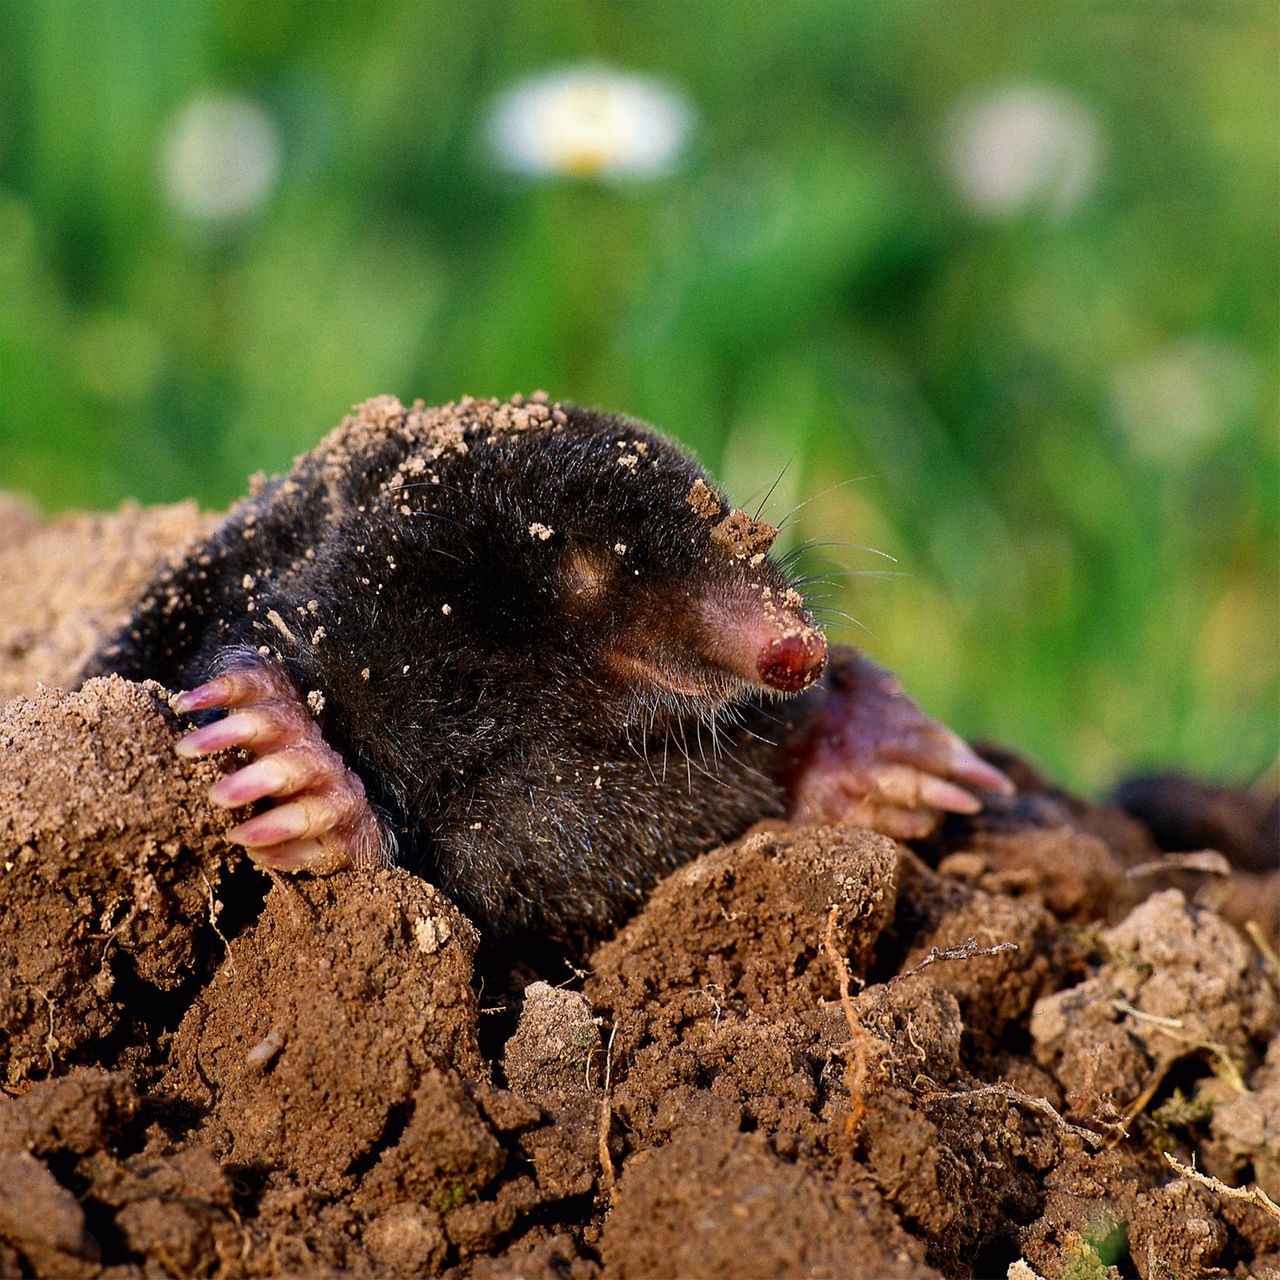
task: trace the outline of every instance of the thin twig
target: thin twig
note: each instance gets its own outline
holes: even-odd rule
[[[1194,1158],[1191,1166],[1185,1165],[1169,1152],[1163,1152],[1164,1159],[1177,1173],[1220,1194],[1231,1198],[1253,1203],[1278,1220],[1280,1220],[1280,1205],[1273,1201],[1262,1188],[1255,1185],[1251,1188],[1233,1188],[1216,1178],[1202,1173],[1194,1167]]]
[[[1006,941],[987,947],[979,947],[976,938],[971,935],[958,945],[941,949],[933,947],[928,955],[919,964],[908,970],[889,978],[886,985],[891,985],[904,979],[915,975],[931,965],[942,961],[963,960],[1005,952],[1018,950],[1018,944]]]
[[[304,923],[296,903],[296,895],[283,878],[273,867],[263,866],[262,870],[266,872],[281,895],[293,924],[297,929],[301,929]]]
[[[51,1075],[56,1069],[55,1049],[59,1046],[55,1033],[55,1007],[53,999],[43,990],[33,986],[31,989],[36,991],[43,999],[47,1006],[49,1024],[43,1047],[49,1059],[49,1068]]]
[[[852,1108],[845,1120],[845,1130],[851,1137],[866,1114],[866,1090],[868,1075],[867,1049],[870,1036],[862,1024],[854,1007],[850,993],[851,977],[846,960],[835,943],[834,933],[839,913],[838,905],[832,904],[823,940],[823,947],[835,968],[838,980],[841,1005],[851,1034],[851,1046],[846,1067],[846,1084],[850,1093]]]
[[[611,1090],[612,1086],[612,1053],[618,1025],[615,1021],[611,1031],[606,1050],[605,1079],[600,1111],[598,1135],[598,1156],[601,1167],[601,1187],[611,1204],[615,1197],[616,1175],[609,1146],[609,1138],[612,1122]]]
[[[1135,865],[1125,872],[1125,878],[1132,879],[1170,872],[1193,872],[1229,878],[1232,870],[1229,860],[1218,851],[1206,849],[1181,853],[1170,853],[1158,858]]]
[[[1139,1009],[1126,1000],[1121,998],[1112,999],[1112,1007],[1117,1011],[1131,1016],[1137,1020],[1145,1022],[1165,1030],[1181,1031],[1185,1025],[1181,1019],[1171,1018],[1148,1013]]]
[[[1166,1075],[1173,1064],[1173,1059],[1158,1065],[1147,1083],[1130,1105],[1124,1115],[1123,1128],[1109,1140],[1108,1145],[1113,1146],[1127,1136],[1127,1129],[1148,1106],[1163,1082]]]
[[[1151,1026],[1154,1031],[1170,1039],[1190,1052],[1207,1051],[1221,1067],[1216,1073],[1238,1092],[1244,1094],[1249,1092],[1240,1067],[1232,1057],[1228,1048],[1221,1043],[1182,1033],[1185,1024],[1180,1020],[1147,1013],[1138,1009],[1125,999],[1115,999],[1110,1003],[1117,1011]],[[1169,1063],[1162,1070],[1168,1070]],[[1149,1095],[1149,1089],[1143,1092]]]
[[[1271,941],[1264,933],[1257,921],[1250,919],[1244,923],[1244,930],[1257,948],[1263,959],[1264,967],[1273,981],[1280,985],[1280,957]]]
[[[986,1096],[998,1096],[1046,1115],[1064,1132],[1079,1137],[1093,1147],[1100,1147],[1105,1140],[1104,1136],[1092,1130],[1067,1122],[1047,1099],[1030,1094],[1006,1082],[996,1082],[975,1088],[951,1091],[941,1090],[921,1095],[922,1101],[927,1101]]]
[[[232,974],[236,971],[229,940],[220,928],[217,921],[223,907],[221,901],[216,898],[213,887],[207,876],[202,872],[202,880],[206,888],[209,906],[209,920],[211,928],[223,945],[228,969]]]

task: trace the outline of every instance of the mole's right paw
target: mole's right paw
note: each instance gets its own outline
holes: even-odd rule
[[[370,805],[361,781],[329,745],[286,674],[271,664],[256,662],[223,674],[173,699],[172,708],[179,714],[222,708],[229,710],[225,717],[193,731],[176,744],[178,754],[194,758],[234,747],[244,748],[257,759],[223,778],[210,789],[209,798],[217,806],[233,808],[270,798],[271,806],[231,830],[228,838],[246,848],[254,860],[269,868],[325,874],[345,866],[389,861],[390,837]]]
[[[1010,795],[1015,790],[1010,780],[942,724],[925,715],[906,694],[894,676],[848,650],[837,655],[810,722],[794,745],[785,779],[791,803],[790,815],[793,822],[808,825],[851,821],[902,841],[930,836],[948,812],[970,814],[981,810],[984,802],[974,791]]]

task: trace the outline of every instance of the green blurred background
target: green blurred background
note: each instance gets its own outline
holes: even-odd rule
[[[1280,462],[1277,436],[1279,11],[1274,3],[939,2],[935,0],[574,0],[498,3],[175,0],[0,2],[0,487],[28,492],[48,510],[197,498],[219,508],[241,492],[249,472],[284,468],[356,402],[381,391],[429,401],[534,390],[638,415],[688,443],[744,503],[785,473],[765,512],[776,520],[807,497],[788,533],[838,544],[810,554],[810,567],[894,575],[837,577],[831,600],[866,628],[832,627],[896,670],[925,707],[967,733],[1001,738],[1088,790],[1148,762],[1249,783],[1276,760],[1280,719]],[[496,101],[526,78],[581,61],[661,78],[693,122],[670,171],[629,181],[507,172],[487,138]],[[249,188],[201,168],[191,112],[229,97]]]

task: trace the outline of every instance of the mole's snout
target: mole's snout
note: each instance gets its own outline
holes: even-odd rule
[[[762,595],[758,590],[730,591],[704,598],[696,615],[702,623],[694,644],[701,658],[755,686],[783,693],[796,693],[814,684],[827,662],[827,642],[793,591],[785,593],[792,599],[783,599],[767,588]]]
[[[757,663],[757,671],[760,681],[769,688],[788,693],[802,690],[814,682],[825,667],[827,656],[827,646],[824,636],[812,626],[801,624],[770,639],[760,652]]]

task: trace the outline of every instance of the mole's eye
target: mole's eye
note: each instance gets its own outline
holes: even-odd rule
[[[571,546],[565,553],[562,563],[562,590],[565,597],[577,604],[590,608],[602,600],[617,571],[618,555],[609,556],[592,549]]]

